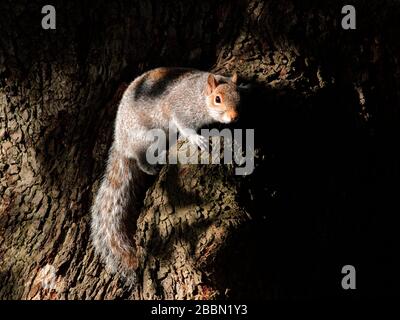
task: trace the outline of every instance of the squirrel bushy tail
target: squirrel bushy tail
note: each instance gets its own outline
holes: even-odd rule
[[[135,271],[138,267],[138,259],[136,253],[136,245],[134,239],[134,231],[135,227],[130,227],[134,223],[136,227],[136,222],[139,212],[141,200],[140,198],[144,187],[143,183],[147,175],[140,170],[135,160],[127,158],[112,146],[110,150],[105,174],[103,178],[92,207],[92,213],[91,234],[93,243],[96,251],[101,257],[107,266],[110,267],[112,272],[121,274],[128,280],[135,281]]]

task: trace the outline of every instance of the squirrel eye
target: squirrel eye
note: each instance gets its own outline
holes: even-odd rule
[[[221,104],[221,101],[220,96],[216,96],[215,101],[215,102],[219,104],[220,102]]]

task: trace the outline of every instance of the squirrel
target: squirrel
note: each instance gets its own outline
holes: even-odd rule
[[[217,122],[224,123],[234,122],[238,119],[240,98],[237,73],[227,77],[189,68],[158,68],[146,72],[135,79],[125,91],[119,105],[115,122],[113,142],[110,149],[105,173],[91,209],[91,236],[96,252],[113,273],[121,273],[126,279],[134,281],[139,262],[136,253],[136,243],[133,234],[129,229],[129,225],[136,222],[140,207],[139,195],[142,191],[144,179],[149,175],[155,175],[158,171],[156,166],[149,164],[146,160],[146,151],[154,141],[146,134],[152,129],[160,129],[167,133],[170,123],[174,125],[179,134],[195,145],[203,149],[206,142],[204,137],[195,133],[203,126]]]

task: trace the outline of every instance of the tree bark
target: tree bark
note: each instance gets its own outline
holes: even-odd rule
[[[390,206],[398,206],[394,200],[398,187],[390,187],[399,177],[399,158],[394,150],[379,142],[390,143],[399,131],[399,46],[396,36],[400,6],[389,1],[377,4],[353,0],[357,13],[357,31],[345,31],[340,26],[342,4],[335,1],[270,1],[248,0],[226,1],[174,1],[170,3],[152,0],[127,3],[102,1],[73,4],[67,1],[53,1],[57,12],[57,30],[41,29],[41,5],[27,2],[2,1],[0,12],[7,12],[0,21],[0,299],[137,299],[292,298],[339,294],[336,283],[326,280],[340,277],[340,266],[351,260],[371,266],[366,273],[375,288],[361,294],[374,295],[384,283],[370,272],[384,260],[387,270],[394,251]],[[148,191],[137,225],[140,258],[143,266],[139,272],[139,284],[128,288],[120,277],[109,274],[95,255],[89,238],[90,206],[104,168],[119,100],[128,83],[144,71],[157,66],[188,66],[229,74],[237,70],[243,81],[253,82],[253,88],[245,95],[239,128],[254,128],[256,133],[256,171],[248,177],[234,176],[232,166],[171,165],[165,166]],[[378,232],[380,239],[369,238],[372,232]]]

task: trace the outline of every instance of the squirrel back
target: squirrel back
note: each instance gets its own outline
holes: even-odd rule
[[[237,75],[226,77],[193,69],[179,68],[159,68],[147,72],[135,79],[126,90],[120,102],[115,123],[114,140],[110,150],[105,174],[92,206],[91,236],[96,251],[112,272],[121,274],[131,281],[135,280],[135,270],[139,267],[134,236],[139,211],[145,190],[143,183],[148,175],[155,175],[159,169],[147,162],[146,152],[154,140],[148,133],[152,129],[162,129],[168,137],[167,130],[172,123],[183,137],[201,148],[205,147],[205,138],[195,132],[201,127],[214,122],[228,123],[237,120],[240,98],[237,83]]]

